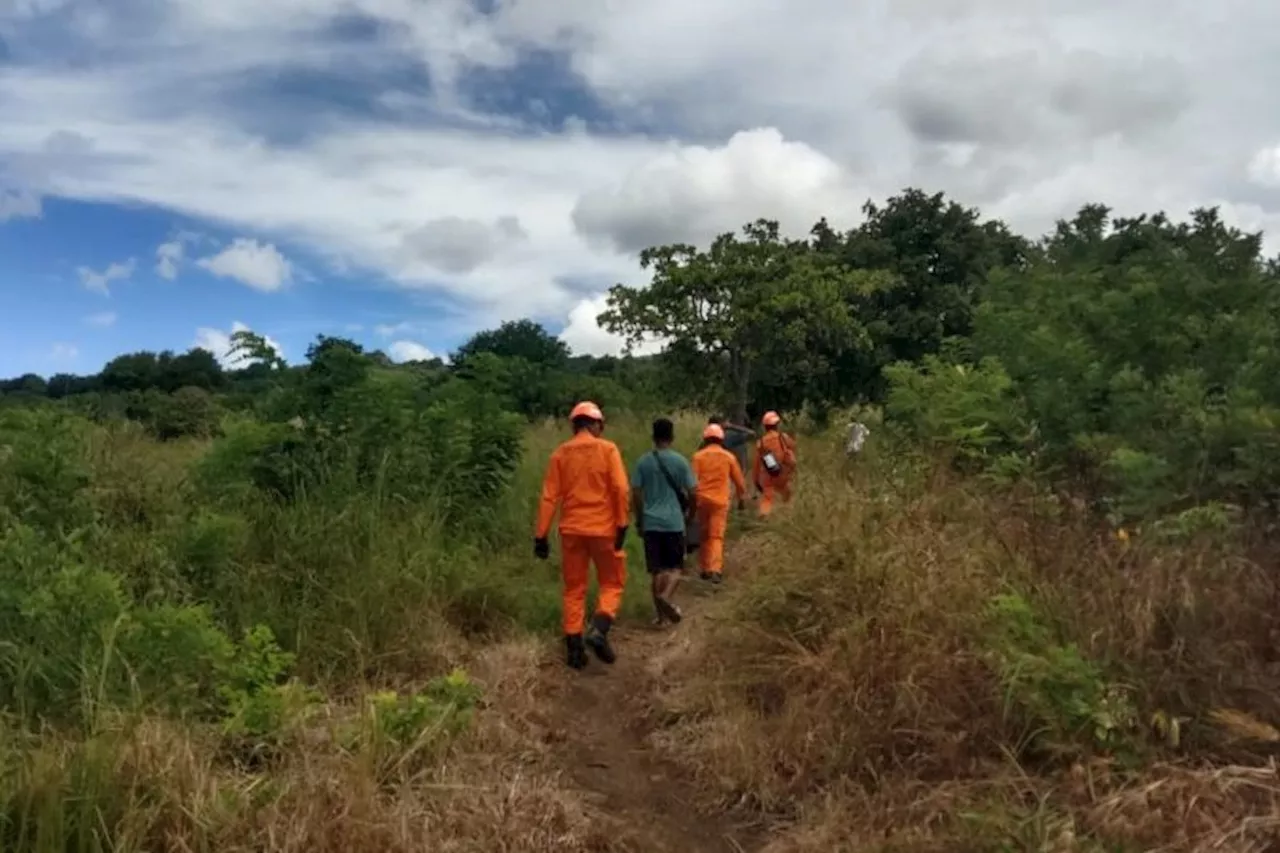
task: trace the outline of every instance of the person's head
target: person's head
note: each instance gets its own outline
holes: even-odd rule
[[[704,430],[702,436],[704,444],[723,444],[725,437],[725,433],[723,428],[720,424],[710,423]]]
[[[670,445],[674,440],[674,424],[670,419],[664,418],[657,418],[652,425],[652,435],[653,443],[657,446],[663,446]]]
[[[723,427],[725,423],[725,419],[721,416],[717,415],[709,418],[708,424],[711,425]]]
[[[776,411],[769,411],[762,417],[762,426],[767,430],[777,430],[781,422],[781,418]]]
[[[576,405],[571,412],[570,418],[575,434],[585,431],[597,436],[603,432],[604,424],[604,417],[602,411],[594,402],[584,401]]]

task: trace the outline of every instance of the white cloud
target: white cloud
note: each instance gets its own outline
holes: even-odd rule
[[[1260,186],[1272,189],[1280,189],[1280,145],[1272,145],[1257,151],[1251,160],[1248,167],[1248,174],[1250,179]]]
[[[0,187],[0,223],[19,218],[39,218],[42,214],[42,202],[39,196],[29,192],[20,190],[7,190]]]
[[[85,318],[85,322],[92,326],[101,327],[109,327],[115,324],[118,318],[117,312],[107,311],[106,312],[96,313]]]
[[[163,243],[156,248],[156,274],[167,280],[173,280],[177,278],[179,265],[184,258],[185,248],[182,242],[178,240],[174,240]]]
[[[75,345],[63,342],[57,342],[51,347],[50,356],[56,362],[64,364],[73,362],[79,357],[79,350]]]
[[[625,339],[602,328],[596,318],[607,308],[607,297],[601,296],[581,301],[570,310],[567,323],[559,337],[575,354],[599,356],[622,354],[626,349]],[[638,344],[631,352],[640,355],[653,354],[663,350],[664,342],[649,339]]]
[[[294,274],[292,264],[274,245],[247,238],[237,238],[226,248],[217,254],[197,261],[198,265],[219,277],[232,278],[255,289],[265,292],[274,292],[288,284]]]
[[[798,229],[821,213],[846,226],[867,196],[879,198],[911,185],[942,190],[1026,230],[1040,230],[1086,201],[1105,201],[1124,214],[1164,207],[1173,215],[1217,198],[1269,218],[1280,211],[1270,160],[1246,167],[1280,139],[1280,114],[1273,110],[1280,6],[1267,0],[1238,0],[1229,11],[1190,0],[1037,0],[908,0],[892,4],[855,4],[834,0],[602,3],[597,0],[505,0],[486,16],[472,0],[237,0],[104,5],[93,0],[0,0],[0,33],[21,45],[24,20],[59,4],[68,8],[31,26],[66,28],[68,57],[94,56],[96,47],[111,45],[111,62],[11,62],[0,69],[0,177],[41,196],[150,205],[303,249],[341,269],[443,294],[465,305],[468,323],[485,326],[523,315],[561,318],[615,280],[642,280],[629,251],[651,240],[697,240],[763,215]],[[530,47],[559,51],[585,91],[570,97],[603,117],[596,126],[569,119],[542,133],[483,110],[486,102],[527,100],[527,82],[477,95],[470,70],[514,71]],[[282,74],[298,72],[362,87],[378,116],[308,99],[305,108],[268,97]],[[409,91],[384,82],[420,61],[432,85]],[[382,25],[359,40],[338,40],[338,23],[360,15]]]
[[[235,321],[229,331],[208,327],[198,328],[191,347],[204,349],[213,354],[226,369],[242,368],[247,362],[242,361],[231,353],[232,346],[231,335],[238,331],[253,331],[244,323]],[[263,334],[266,344],[283,359],[284,351],[277,341]]]
[[[77,272],[83,285],[89,290],[109,296],[109,286],[111,282],[128,280],[134,274],[136,267],[136,260],[131,258],[123,262],[113,262],[100,272],[83,266],[77,268]]]
[[[388,348],[388,354],[394,362],[400,363],[418,361],[429,361],[437,357],[428,348],[419,343],[406,340],[392,342]]]
[[[402,322],[393,324],[379,324],[373,327],[374,333],[380,337],[387,338],[413,330],[415,328],[414,324],[407,322]]]
[[[855,219],[866,196],[845,169],[824,154],[803,143],[788,141],[775,128],[760,128],[735,134],[723,147],[672,146],[623,175],[618,183],[589,191],[580,197],[571,214],[575,225],[587,238],[626,252],[638,252],[645,247],[674,242],[704,243],[721,232],[737,231],[752,214],[778,220],[787,232],[803,235],[824,214],[840,223]]]

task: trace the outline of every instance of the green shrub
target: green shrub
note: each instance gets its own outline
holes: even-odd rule
[[[1032,746],[1050,754],[1072,753],[1082,748],[1128,752],[1133,746],[1138,715],[1125,688],[1107,678],[1102,667],[1085,657],[1074,643],[1061,644],[1026,599],[1013,593],[994,597],[987,609],[991,627],[991,656],[1006,693],[1006,705],[1029,725]]]
[[[65,535],[90,523],[93,515],[87,490],[90,480],[85,441],[87,422],[55,409],[39,408],[35,409],[0,409],[0,527],[16,523],[28,525],[53,536]]]
[[[1031,436],[1012,382],[998,361],[989,357],[976,365],[946,362],[942,358],[930,355],[918,366],[907,363],[893,364],[884,371],[892,386],[885,410],[887,416],[905,428],[914,437],[953,455],[960,464],[979,467],[1022,448]]]

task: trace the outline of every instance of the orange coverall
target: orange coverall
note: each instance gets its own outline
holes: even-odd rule
[[[762,492],[759,508],[759,514],[764,517],[770,514],[773,507],[775,494],[781,497],[784,502],[789,502],[791,498],[791,483],[796,466],[795,441],[778,430],[767,430],[757,445],[753,468],[753,479]],[[772,477],[765,468],[761,458],[767,453],[772,453],[782,467],[781,473]]]
[[[692,456],[692,468],[697,482],[696,503],[701,542],[699,552],[699,566],[702,571],[715,576],[723,571],[724,544],[731,501],[730,486],[731,482],[740,501],[746,495],[746,486],[743,473],[735,455],[719,444],[709,444]]]
[[[614,619],[618,614],[626,579],[626,552],[613,550],[617,529],[628,525],[630,485],[620,451],[614,443],[583,430],[557,448],[551,455],[543,484],[535,534],[536,538],[547,538],[558,508],[563,580],[563,626],[565,635],[580,635],[584,629],[589,566],[595,564],[599,591],[598,612]]]

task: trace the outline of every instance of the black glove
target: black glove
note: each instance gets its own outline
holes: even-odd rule
[[[542,560],[548,559],[550,552],[549,541],[545,538],[537,538],[534,542],[534,554],[537,559]]]
[[[614,550],[619,551],[623,550],[628,532],[628,526],[617,527],[614,543]]]

